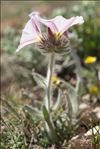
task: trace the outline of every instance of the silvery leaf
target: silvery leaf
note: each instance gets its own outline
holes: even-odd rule
[[[42,116],[41,112],[36,108],[31,107],[33,106],[26,105],[23,107],[25,111],[27,111],[33,118],[34,115],[40,117]]]
[[[32,70],[32,74],[34,79],[40,87],[46,88],[46,79],[41,75],[33,71]]]
[[[58,95],[57,100],[53,108],[53,110],[58,110],[60,108],[62,101],[62,92],[60,88],[58,91]]]

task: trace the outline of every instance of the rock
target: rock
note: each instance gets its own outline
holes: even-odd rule
[[[89,106],[85,103],[81,103],[79,106],[80,111],[81,110],[89,108],[87,107]]]
[[[87,131],[86,133],[78,135],[72,138],[68,143],[68,144],[65,145],[63,149],[93,149],[92,142],[93,134],[96,135],[100,134],[100,126],[95,126],[94,128]],[[99,148],[99,144],[96,142],[97,149],[99,149],[98,146]]]
[[[80,137],[79,135],[79,137],[75,139],[71,139],[68,144],[69,144],[68,147],[68,149],[94,149],[92,147],[92,143],[91,139],[88,139],[82,136]],[[66,147],[66,149],[67,149],[67,148]]]
[[[100,120],[100,107],[95,107],[97,108],[93,109],[93,111],[98,119]]]
[[[90,100],[90,94],[87,94],[83,96],[82,99],[83,102],[89,102]]]

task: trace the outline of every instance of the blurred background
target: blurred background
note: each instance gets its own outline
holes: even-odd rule
[[[15,51],[18,46],[20,39],[22,30],[29,18],[28,15],[33,11],[39,11],[41,15],[45,18],[52,18],[58,15],[62,15],[67,18],[69,18],[73,16],[82,15],[85,21],[85,23],[80,26],[76,26],[70,29],[69,31],[72,37],[72,46],[76,51],[81,63],[83,71],[82,70],[82,75],[84,79],[85,89],[82,94],[86,94],[88,93],[95,95],[97,98],[99,89],[98,75],[100,76],[99,70],[100,58],[100,1],[33,1],[35,2],[29,1],[2,1],[1,28],[1,52],[2,56],[1,61],[1,76],[2,94],[2,98],[9,100],[17,104],[17,105],[25,103],[32,103],[32,99],[38,99],[43,95],[40,95],[42,91],[38,87],[35,83],[32,76],[31,72],[33,68],[39,73],[46,75],[47,59],[37,51],[35,46],[33,45],[28,46],[18,53],[15,53]],[[73,79],[73,67],[66,70],[66,68],[60,71],[58,75],[68,81],[70,79],[68,75]],[[96,62],[92,64],[84,64],[84,59],[89,56],[96,57]],[[97,90],[93,90],[95,86]],[[91,92],[92,89],[92,93]]]
[[[100,1],[52,1],[48,0],[42,1],[21,1],[19,0],[15,1],[2,1],[1,6],[1,33],[1,76],[1,95],[2,103],[1,110],[2,116],[0,117],[2,121],[1,124],[1,143],[0,148],[5,149],[11,148],[16,149],[20,148],[26,149],[30,144],[46,146],[50,145],[50,142],[48,142],[47,135],[44,131],[44,125],[41,118],[38,118],[38,113],[35,111],[42,109],[44,97],[44,91],[34,80],[32,74],[32,69],[45,77],[48,65],[48,57],[41,54],[37,49],[36,45],[34,44],[27,46],[17,53],[16,54],[16,50],[19,44],[21,36],[22,30],[29,19],[29,14],[33,11],[39,11],[42,17],[49,19],[59,15],[69,18],[73,16],[83,16],[85,22],[81,25],[77,25],[70,28],[68,34],[70,41],[72,50],[71,54],[62,56],[57,59],[55,67],[55,73],[59,78],[65,80],[68,85],[68,83],[74,87],[77,85],[77,76],[80,76],[81,80],[81,84],[79,88],[77,98],[79,98],[79,105],[78,126],[76,129],[76,124],[73,128],[69,126],[64,128],[65,123],[64,118],[68,121],[65,108],[58,110],[58,115],[55,111],[54,121],[59,117],[57,121],[58,122],[57,129],[62,127],[60,131],[62,135],[60,141],[63,140],[65,145],[67,144],[66,140],[64,141],[64,135],[68,142],[69,141],[69,145],[71,145],[71,140],[73,145],[73,139],[70,140],[74,135],[74,138],[78,139],[75,144],[75,148],[79,148],[76,144],[80,143],[80,148],[86,144],[87,149],[88,140],[86,135],[86,142],[84,137],[75,137],[75,134],[80,136],[88,130],[94,126],[98,125],[99,129],[100,117]],[[98,137],[93,134],[93,139],[88,138],[89,140],[98,145],[100,141],[99,135],[98,133]],[[53,84],[54,88],[54,101],[56,101],[57,93],[58,89],[56,83]],[[62,89],[64,96],[64,101],[62,101],[62,105],[65,105],[66,95],[67,89]],[[61,119],[59,116],[62,116],[62,120],[60,120],[61,126],[58,120]],[[82,139],[85,144],[82,146]],[[72,92],[72,97],[76,98]],[[72,53],[74,55],[73,59]],[[94,140],[95,137],[97,141]],[[34,148],[39,148],[35,146]]]

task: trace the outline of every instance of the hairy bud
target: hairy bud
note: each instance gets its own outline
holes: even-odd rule
[[[40,42],[38,42],[38,45],[41,51],[41,52],[45,54],[45,53],[49,53],[53,52],[61,54],[68,53],[71,51],[70,46],[70,45],[69,41],[68,36],[64,35],[66,34],[55,33],[57,34],[52,33],[50,29],[48,29],[48,34],[43,34],[41,38]]]

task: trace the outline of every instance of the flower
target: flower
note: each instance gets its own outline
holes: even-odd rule
[[[20,44],[17,49],[16,52],[17,52],[21,49],[27,45],[37,42],[39,42],[41,34],[40,24],[39,19],[39,13],[37,12],[33,12],[35,13],[32,13],[29,15],[30,19],[26,24],[24,29],[23,29],[21,38],[20,43]]]
[[[92,56],[89,56],[85,58],[84,63],[86,64],[90,64],[96,62],[97,58]]]
[[[61,81],[60,80],[57,76],[53,76],[52,79],[53,84],[59,85]]]
[[[47,40],[42,41],[40,45],[40,49],[41,47],[42,49],[46,47],[47,50],[45,51],[51,51],[51,50],[57,53],[62,54],[63,54],[67,52],[68,54],[71,50],[69,41],[67,33],[67,30],[72,26],[76,24],[82,24],[84,21],[82,16],[73,17],[69,19],[65,19],[65,18],[61,16],[58,16],[53,19],[48,20],[41,18],[40,17],[40,22],[46,26],[47,26],[48,30],[48,33],[50,38],[46,37],[48,38],[46,38]]]
[[[66,31],[72,26],[76,24],[82,24],[84,21],[82,16],[73,17],[69,19],[65,19],[64,17],[60,16],[58,16],[53,19],[48,20],[41,18],[38,12],[33,12],[29,15],[30,19],[25,26],[24,31],[23,29],[22,36],[20,41],[20,45],[19,45],[17,50],[15,51],[18,51],[27,45],[34,43],[38,43],[37,44],[41,50],[41,52],[45,53],[49,53],[54,52],[62,54],[61,53],[69,52],[70,50],[70,46],[67,33]],[[41,29],[40,25],[43,24],[46,26],[47,26],[48,32],[46,33],[41,33]]]
[[[55,52],[56,53],[60,54],[69,53],[71,51],[70,46],[69,40],[66,35],[63,34],[62,36],[59,36],[59,33],[57,37],[56,34],[54,34],[50,33],[49,28],[48,30],[48,34],[43,34],[41,40],[38,44],[40,50],[42,50],[42,52],[46,54],[47,53]]]
[[[45,25],[50,28],[51,31],[55,34],[56,34],[57,37],[60,33],[60,35],[64,33],[66,31],[72,26],[77,24],[81,24],[84,23],[83,17],[82,16],[72,17],[70,19],[66,19],[62,16],[57,16],[53,19],[47,20],[41,18],[40,21]]]
[[[90,93],[93,94],[98,94],[100,90],[99,89],[97,85],[92,85],[89,89]]]

